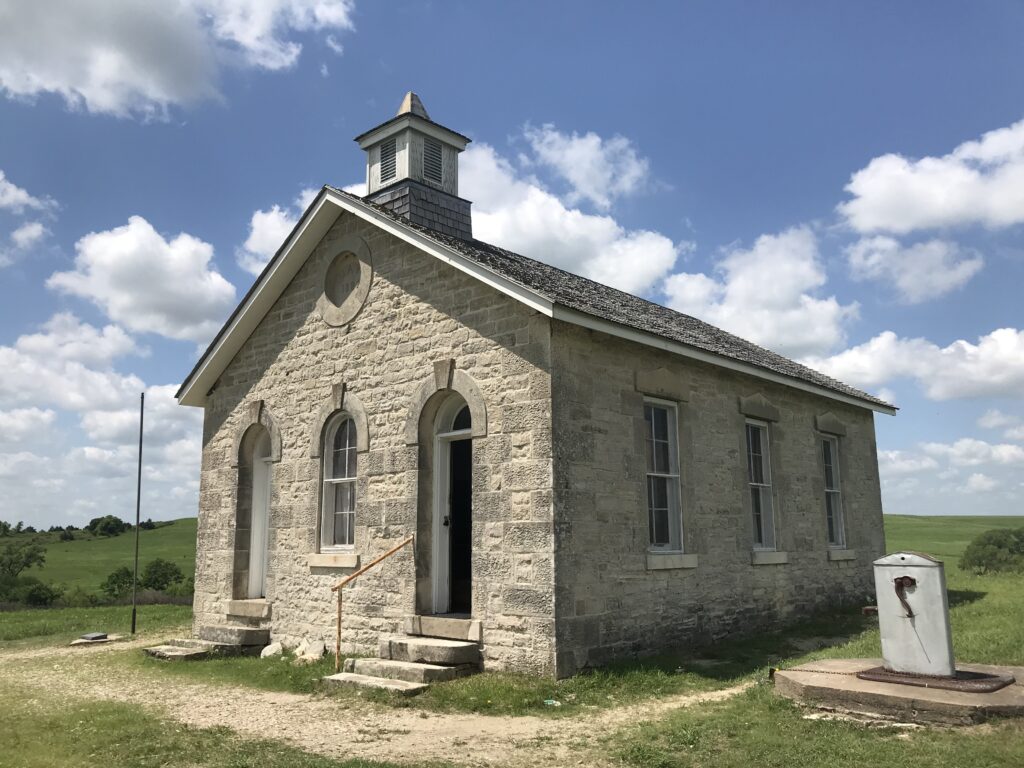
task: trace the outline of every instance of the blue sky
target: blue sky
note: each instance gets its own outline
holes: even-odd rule
[[[1013,515],[1024,512],[1024,333],[1018,296],[1024,281],[1024,5],[1017,3],[591,3],[369,2],[365,0],[181,0],[156,7],[144,0],[55,0],[45,5],[0,0],[0,493],[0,518],[50,525],[133,511],[136,393],[148,391],[145,514],[160,518],[195,514],[200,413],[173,405],[172,391],[299,214],[312,188],[361,183],[365,159],[351,137],[391,117],[406,90],[418,91],[434,119],[474,138],[462,161],[462,194],[473,201],[476,236],[669,304],[896,401],[901,414],[877,419],[886,512]]]

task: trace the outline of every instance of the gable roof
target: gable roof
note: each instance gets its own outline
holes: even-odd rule
[[[347,211],[386,230],[426,252],[470,274],[550,317],[599,331],[869,409],[891,414],[897,410],[891,404],[693,317],[476,239],[463,240],[415,225],[384,208],[339,189],[325,185],[175,394],[182,404],[203,406],[207,392],[342,211]]]

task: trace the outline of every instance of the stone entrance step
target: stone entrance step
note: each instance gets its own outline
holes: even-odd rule
[[[396,636],[380,640],[379,655],[381,659],[447,666],[466,665],[478,665],[480,661],[480,645],[474,642],[425,637]]]
[[[145,648],[143,652],[152,657],[164,660],[199,660],[218,655],[225,656],[240,655],[242,648],[238,646],[228,645],[193,639],[173,639],[164,644]]]
[[[405,696],[412,696],[420,693],[428,689],[429,685],[425,683],[419,683],[396,679],[384,678],[349,672],[343,672],[323,678],[324,682],[329,686],[352,686],[390,691]]]
[[[480,620],[448,616],[426,615],[415,615],[406,617],[405,624],[405,634],[412,636],[423,636],[476,642],[480,642],[482,638],[482,624]]]
[[[264,646],[269,644],[270,629],[233,625],[207,625],[199,628],[196,634],[200,639],[220,644],[242,646]]]
[[[443,682],[476,673],[478,669],[477,665],[467,664],[451,666],[383,659],[359,658],[360,659],[346,659],[344,671],[361,675],[417,683]]]

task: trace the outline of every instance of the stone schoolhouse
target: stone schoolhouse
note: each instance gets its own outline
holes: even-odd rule
[[[871,563],[885,549],[873,414],[895,412],[891,405],[692,317],[472,238],[470,202],[459,197],[458,161],[469,139],[432,121],[418,98],[409,93],[396,116],[355,139],[368,155],[366,198],[325,185],[180,388],[179,402],[205,409],[193,629],[198,637],[261,637],[293,644],[309,638],[335,642],[335,583],[410,536],[415,540],[344,589],[343,651],[366,653],[388,638],[423,635],[468,641],[478,646],[481,666],[562,677],[612,659],[705,642],[731,633],[772,626],[827,605],[863,599],[873,591]]]

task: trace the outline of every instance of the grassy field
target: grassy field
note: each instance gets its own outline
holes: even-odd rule
[[[130,628],[130,606],[103,606],[90,608],[29,609],[16,611],[0,612],[0,649],[16,641],[30,642],[34,644],[64,644],[86,632],[96,631],[121,634],[127,633]],[[138,631],[155,632],[172,629],[191,624],[191,606],[171,605],[143,605],[138,607],[137,626]]]
[[[90,593],[100,594],[100,586],[109,574],[120,566],[132,566],[134,554],[134,530],[114,537],[95,537],[75,531],[76,540],[60,542],[54,534],[38,534],[39,538],[47,543],[46,562],[42,568],[34,568],[24,572],[45,581],[64,585],[70,588],[78,586]],[[196,518],[183,518],[155,529],[140,531],[140,569],[148,562],[157,558],[163,558],[176,563],[187,577],[193,575],[195,566]]]

